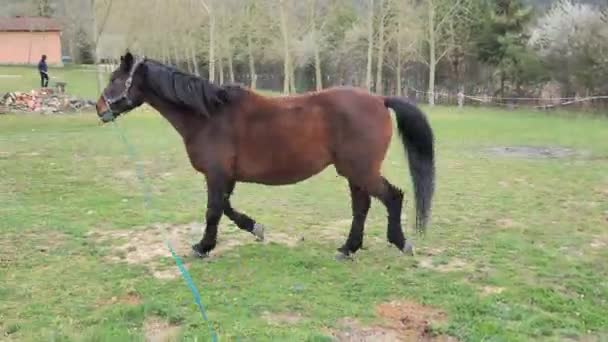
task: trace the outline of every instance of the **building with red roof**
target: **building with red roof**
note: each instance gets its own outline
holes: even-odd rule
[[[42,54],[47,55],[47,63],[50,65],[58,65],[62,64],[61,53],[61,27],[59,23],[52,18],[40,17],[0,17],[0,59],[0,64],[37,64]]]

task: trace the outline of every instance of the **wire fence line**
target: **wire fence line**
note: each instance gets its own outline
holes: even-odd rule
[[[519,108],[528,108],[540,110],[552,110],[564,107],[568,109],[581,110],[608,110],[608,95],[600,95],[580,97],[504,97],[481,94],[467,94],[463,92],[453,92],[437,91],[432,93],[427,91],[420,90],[410,87],[408,96],[414,101],[418,103],[428,103],[429,98],[433,95],[435,104],[444,105],[455,105],[459,107],[469,106],[488,106],[503,107],[512,109]]]

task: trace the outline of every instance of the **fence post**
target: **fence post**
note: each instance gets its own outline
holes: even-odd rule
[[[457,97],[457,101],[459,109],[462,109],[464,105],[464,99],[465,99],[463,91],[462,90],[458,92]]]

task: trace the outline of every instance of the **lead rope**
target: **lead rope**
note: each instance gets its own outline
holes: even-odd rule
[[[172,256],[183,278],[191,292],[195,303],[208,327],[212,342],[218,342],[217,334],[208,318],[205,308],[202,302],[200,294],[188,271],[184,266],[183,262],[180,257],[176,254],[174,249],[170,241],[167,236],[167,231],[164,229],[164,241]],[[137,178],[138,178],[143,188],[144,196],[144,207],[150,212],[152,212],[151,203],[151,192],[149,184],[146,181],[140,163],[138,163],[136,151],[133,146],[128,141],[124,132],[116,123],[116,121],[112,121],[112,125],[126,147],[127,147],[128,155],[131,160],[135,165]]]

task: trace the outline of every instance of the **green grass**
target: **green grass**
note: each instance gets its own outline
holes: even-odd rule
[[[50,77],[49,86],[52,87],[56,81],[67,82],[67,92],[74,95],[88,99],[95,99],[100,95],[97,86],[96,75],[94,67],[88,66],[76,65],[58,68],[49,67],[49,73]],[[7,92],[14,91],[19,91],[26,92],[40,87],[40,81],[39,74],[35,66],[0,66],[0,96]]]
[[[447,313],[448,321],[433,329],[466,341],[506,341],[608,338],[608,156],[608,120],[589,117],[553,116],[538,113],[472,109],[465,111],[438,107],[428,111],[437,140],[438,177],[432,224],[425,238],[414,237],[419,254],[414,258],[399,257],[396,250],[374,240],[385,236],[385,211],[374,201],[366,229],[366,249],[358,253],[354,262],[338,263],[333,258],[338,241],[317,238],[317,233],[351,216],[346,182],[331,169],[300,184],[283,187],[238,185],[233,205],[267,225],[269,238],[279,231],[306,237],[294,248],[278,244],[238,246],[207,262],[185,257],[221,341],[245,340],[258,341],[275,340],[322,341],[342,317],[355,317],[364,322],[379,322],[374,306],[397,298],[437,307]],[[153,192],[150,210],[144,210],[143,191],[136,178],[119,176],[135,168],[114,126],[98,126],[95,113],[60,116],[0,115],[0,339],[19,341],[117,341],[142,340],[144,320],[156,316],[180,326],[182,340],[209,340],[209,333],[182,279],[158,280],[141,265],[112,262],[105,259],[120,240],[98,243],[87,234],[92,231],[120,231],[162,222],[179,224],[203,220],[206,198],[203,177],[192,170],[178,135],[156,112],[142,110],[123,117],[118,123],[136,149]],[[530,159],[501,157],[484,153],[483,148],[504,145],[565,146],[588,152],[588,156],[559,159]],[[402,150],[395,138],[383,170],[389,179],[407,191],[407,216],[412,214],[411,186]],[[270,325],[263,317],[264,312],[297,312],[304,318],[295,324]],[[466,265],[447,271],[419,266],[424,258],[439,266],[459,260]],[[225,240],[242,234],[224,218],[219,236]],[[141,303],[107,303],[135,292]],[[502,293],[483,294],[484,285],[505,289]],[[411,219],[407,220],[407,234],[412,236]]]

